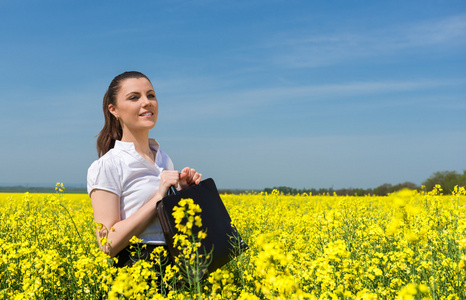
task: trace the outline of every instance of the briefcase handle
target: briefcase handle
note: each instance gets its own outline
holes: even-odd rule
[[[173,184],[172,187],[171,185],[167,192],[167,195],[179,195],[179,192]]]
[[[177,195],[179,194],[178,190],[175,188],[176,187],[172,185],[168,190],[167,195]]]

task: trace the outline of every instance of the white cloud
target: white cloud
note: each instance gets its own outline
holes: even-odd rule
[[[301,31],[297,37],[295,33],[282,32],[277,36],[271,37],[270,41],[264,42],[263,47],[271,52],[272,59],[274,63],[286,68],[293,68],[314,67],[339,63],[356,59],[391,55],[403,53],[424,52],[428,49],[434,49],[451,50],[459,47],[463,48],[466,44],[466,15],[458,15],[439,20],[434,20],[420,23],[402,24],[383,29],[368,29],[364,31],[353,32],[343,29],[338,33],[330,33],[322,35],[308,35]]]
[[[400,93],[414,91],[425,92],[440,88],[465,85],[466,80],[453,79],[449,80],[420,79],[405,81],[367,81],[332,84],[315,85],[253,88],[240,90],[208,91],[200,92],[199,89],[192,93],[185,91],[180,93],[178,90],[168,91],[168,97],[176,100],[163,104],[168,111],[177,112],[170,115],[169,119],[180,120],[189,118],[195,110],[196,116],[204,119],[232,117],[255,111],[281,101],[287,101],[287,103],[321,101],[331,99],[336,99],[343,101],[353,96],[374,95],[388,95],[392,93]],[[218,86],[218,84],[209,83],[204,86]],[[176,87],[172,82],[171,86]]]
[[[401,43],[401,46],[408,47],[414,47],[428,45],[445,45],[452,47],[459,45],[465,45],[466,41],[466,15],[457,15],[459,16],[454,16],[435,22],[424,23],[417,25],[415,25],[411,28],[407,30],[405,38],[406,43]]]

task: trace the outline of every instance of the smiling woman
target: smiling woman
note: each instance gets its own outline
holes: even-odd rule
[[[126,80],[124,85],[122,85],[117,98],[117,103],[108,103],[108,110],[121,124],[123,134],[122,141],[135,139],[137,135],[147,136],[149,130],[155,126],[158,114],[158,104],[156,96],[151,83],[147,78],[130,78]]]
[[[118,256],[117,266],[131,265],[134,261],[127,248],[135,235],[144,245],[145,253],[142,254],[142,259],[149,259],[150,252],[157,246],[165,246],[165,240],[156,212],[156,205],[167,193],[171,185],[183,189],[200,182],[202,175],[189,167],[184,168],[180,173],[174,169],[173,163],[168,155],[161,150],[156,140],[149,138],[149,131],[156,125],[158,114],[158,104],[155,92],[151,82],[143,73],[133,71],[120,74],[113,79],[104,97],[103,104],[105,123],[97,139],[97,149],[100,158],[91,165],[88,171],[87,186],[92,202],[95,221],[101,225],[96,232],[101,249],[112,257]]]
[[[139,111],[141,104],[137,102],[144,94],[143,100],[153,96],[156,110],[154,114],[155,118],[152,128],[157,120],[158,110],[158,105],[154,90],[150,81],[145,75],[139,72],[131,71],[133,72],[125,72],[115,77],[110,84],[103,101],[103,109],[105,121],[104,127],[99,134],[97,141],[97,148],[99,157],[103,155],[115,146],[115,140],[121,140],[123,133],[123,122],[120,118],[120,112],[126,115],[125,107],[129,106],[126,102],[134,102],[133,108]],[[151,103],[143,103],[147,108]],[[145,94],[150,92],[150,95]]]

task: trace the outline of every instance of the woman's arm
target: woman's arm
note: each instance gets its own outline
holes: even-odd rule
[[[106,191],[97,189],[91,192],[91,197],[94,214],[94,218],[95,222],[104,224],[101,229],[97,228],[97,236],[101,250],[113,257],[128,245],[131,237],[140,235],[147,227],[156,214],[155,206],[157,201],[155,197],[142,206],[138,211],[125,220],[121,220],[120,213],[120,200],[117,194]],[[105,236],[107,243],[100,243]]]
[[[161,200],[168,190],[171,185],[178,185],[180,178],[178,171],[170,171],[166,170],[162,172],[160,181],[159,188],[155,195],[136,212],[125,220],[121,220],[120,211],[120,201],[119,196],[111,192],[97,189],[93,190],[90,195],[92,202],[95,222],[103,224],[102,228],[98,228],[96,233],[101,250],[113,257],[117,254],[129,244],[129,240],[134,236],[139,236],[147,227],[156,215],[156,203]],[[101,244],[105,236],[108,243]]]

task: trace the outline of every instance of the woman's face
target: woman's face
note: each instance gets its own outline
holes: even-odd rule
[[[155,92],[151,83],[145,78],[130,78],[121,82],[121,86],[116,98],[116,105],[110,104],[108,109],[112,114],[120,120],[122,126],[123,132],[126,130],[148,130],[154,127],[156,123],[158,115],[158,104]]]

